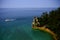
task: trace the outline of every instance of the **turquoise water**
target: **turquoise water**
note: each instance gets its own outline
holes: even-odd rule
[[[32,19],[33,18],[25,18],[27,19],[22,19],[9,22],[1,21],[0,22],[0,40],[53,40],[52,36],[46,32],[45,32],[38,30],[32,30],[32,25],[31,27]]]

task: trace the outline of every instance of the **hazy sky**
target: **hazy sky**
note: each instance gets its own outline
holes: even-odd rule
[[[60,7],[60,0],[0,0],[0,8],[46,8],[49,7],[47,8],[52,7]]]

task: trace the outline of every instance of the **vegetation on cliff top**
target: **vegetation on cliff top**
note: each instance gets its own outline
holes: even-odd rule
[[[38,17],[40,24],[40,26],[46,25],[46,27],[50,29],[52,31],[57,34],[58,38],[58,40],[60,40],[60,8],[58,8],[58,9],[50,11],[49,13],[45,12],[40,16],[42,17]]]

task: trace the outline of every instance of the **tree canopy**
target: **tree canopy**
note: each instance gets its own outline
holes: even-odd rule
[[[41,25],[47,25],[45,26],[55,32],[58,36],[59,38],[60,36],[60,31],[59,33],[60,29],[60,6],[58,9],[50,11],[49,13],[45,12],[40,16],[42,17],[39,17],[40,26]]]

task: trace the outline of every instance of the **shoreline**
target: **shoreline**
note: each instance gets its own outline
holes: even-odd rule
[[[44,25],[43,27],[31,27],[34,29],[38,29],[44,31],[45,31],[51,34],[55,40],[57,40],[56,36],[57,36],[54,32],[47,28],[46,29]]]

